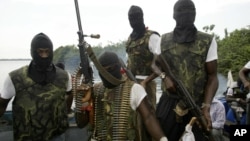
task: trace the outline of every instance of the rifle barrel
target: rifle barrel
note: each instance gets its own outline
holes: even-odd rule
[[[77,19],[79,31],[77,32],[79,37],[79,44],[83,44],[84,39],[82,27],[81,22],[80,12],[78,4],[78,0],[74,0],[75,4]]]

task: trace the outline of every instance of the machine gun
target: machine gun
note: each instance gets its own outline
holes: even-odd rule
[[[76,33],[78,33],[79,41],[78,45],[80,54],[80,68],[76,71],[75,78],[73,84],[73,91],[75,99],[75,115],[76,123],[79,128],[82,128],[86,126],[89,122],[92,123],[93,121],[93,102],[91,97],[91,93],[93,84],[93,71],[91,66],[89,62],[88,55],[86,51],[86,48],[90,46],[85,42],[84,37],[99,38],[100,38],[100,35],[92,35],[94,34],[88,35],[84,35],[83,32],[81,22],[79,9],[78,2],[79,1],[75,0],[75,5],[78,24],[79,31]]]
[[[209,140],[210,141],[214,141],[214,140],[210,132],[211,131],[208,131],[206,126],[207,124],[207,123],[204,116],[203,115],[199,106],[198,107],[188,91],[184,85],[181,80],[177,79],[173,73],[172,73],[170,68],[167,62],[162,55],[159,55],[158,60],[160,64],[160,65],[164,72],[168,72],[167,73],[174,82],[176,87],[176,89],[180,94],[183,98],[185,105],[187,106],[193,117],[196,117],[199,123],[202,127],[202,129],[205,134],[205,135]]]

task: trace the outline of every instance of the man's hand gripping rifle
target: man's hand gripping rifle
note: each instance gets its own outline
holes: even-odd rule
[[[99,35],[84,35],[83,32],[81,24],[80,14],[77,0],[75,0],[75,5],[77,18],[79,31],[77,32],[79,37],[79,41],[78,45],[80,54],[80,68],[76,74],[75,79],[73,83],[73,85],[75,100],[76,107],[75,111],[75,115],[76,123],[79,128],[83,128],[85,126],[90,122],[92,125],[93,121],[93,102],[91,97],[91,93],[93,84],[93,71],[91,66],[90,65],[87,52],[86,53],[86,48],[90,45],[85,42],[84,37],[98,38],[101,36]]]
[[[207,130],[207,122],[204,116],[203,115],[201,110],[199,106],[197,106],[195,102],[191,96],[189,92],[184,85],[181,80],[177,79],[173,73],[172,73],[170,68],[167,62],[162,55],[159,55],[158,58],[158,64],[159,62],[162,69],[171,79],[174,83],[176,88],[175,88],[181,96],[184,101],[185,105],[187,106],[189,111],[191,112],[192,116],[197,118],[197,120],[202,128],[206,136],[207,138],[208,136],[209,141],[214,141],[214,140],[210,132],[210,131]]]

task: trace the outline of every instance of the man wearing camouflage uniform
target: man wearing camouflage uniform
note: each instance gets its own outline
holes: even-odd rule
[[[150,30],[148,30],[145,26],[143,17],[143,13],[142,9],[138,6],[132,5],[129,10],[128,15],[129,21],[131,26],[133,30],[129,37],[127,42],[126,45],[126,51],[128,55],[128,67],[136,78],[138,83],[142,84],[146,90],[149,101],[154,109],[156,108],[156,83],[153,79],[157,77],[153,72],[151,68],[151,64],[153,60],[154,56],[154,53],[156,49],[157,43],[159,43],[160,37],[158,33],[154,31]]]
[[[139,113],[140,114],[147,130],[155,141],[168,141],[160,127],[159,123],[155,116],[155,113],[152,111],[146,98],[146,93],[144,88],[127,77],[128,76],[120,71],[122,68],[117,55],[115,53],[106,51],[107,52],[102,53],[98,59],[100,61],[93,61],[97,67],[102,82],[94,84],[94,97],[93,95],[94,103],[94,127],[91,138],[91,141],[129,141],[127,140],[136,141],[146,141],[146,136],[140,132],[142,127],[137,121],[137,117]]]
[[[197,30],[194,24],[196,12],[194,3],[190,0],[178,0],[174,6],[174,13],[173,17],[177,23],[174,31],[162,35],[161,42],[161,55],[167,62],[172,72],[178,80],[181,80],[195,102],[198,106],[202,107],[201,111],[204,116],[207,123],[207,130],[211,130],[212,127],[210,114],[210,105],[218,87],[217,68],[217,44],[215,40],[211,35],[198,31]],[[183,97],[176,89],[177,88],[166,72],[162,72],[156,68],[154,68],[155,72],[162,76],[163,82],[163,93],[157,108],[156,114],[165,133],[171,141],[178,141],[182,135],[185,129],[185,127],[193,116],[187,109],[180,110],[179,108],[192,108],[184,105],[180,105]],[[195,124],[193,128],[194,135],[196,140],[202,141],[207,139],[203,134],[202,130]]]
[[[62,141],[65,139],[64,134],[65,131],[68,127],[68,123],[66,103],[65,96],[66,92],[70,92],[72,88],[71,81],[69,76],[67,72],[57,67],[52,63],[53,55],[53,45],[51,41],[48,36],[43,33],[38,33],[33,39],[31,43],[31,52],[32,60],[29,66],[25,66],[10,72],[4,84],[3,88],[0,93],[0,116],[3,115],[9,102],[12,97],[14,97],[12,105],[13,121],[14,141]]]

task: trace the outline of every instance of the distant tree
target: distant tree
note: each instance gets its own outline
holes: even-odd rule
[[[214,30],[215,25],[213,24],[209,26],[208,25],[203,27],[203,30],[206,32],[212,32],[213,28]]]
[[[249,61],[250,57],[249,58],[250,50],[250,28],[243,28],[239,30],[237,29],[226,36],[225,37],[224,39],[219,41],[218,44],[218,58],[219,56],[218,63],[218,71],[225,75],[227,75],[228,70],[232,70],[233,75],[235,79],[237,79],[239,70]]]
[[[235,79],[238,77],[238,72],[244,65],[246,63],[250,60],[249,53],[250,55],[250,27],[246,28],[243,28],[239,30],[237,29],[229,34],[226,28],[225,29],[225,36],[221,41],[219,38],[216,34],[211,31],[215,28],[215,25],[209,25],[211,26],[206,26],[205,25],[204,30],[211,33],[212,32],[215,36],[217,41],[218,47],[218,72],[226,76],[228,71],[231,70]],[[74,72],[78,67],[80,63],[80,57],[78,48],[74,45],[69,45],[67,46],[62,46],[57,49],[54,54],[54,60],[52,61],[56,62],[60,61],[65,63],[66,70],[67,69],[71,71],[69,72]],[[122,41],[115,43],[111,42],[107,45],[103,47],[103,46],[99,45],[97,46],[93,46],[92,48],[96,56],[99,56],[103,51],[107,50],[116,52],[125,62],[127,60],[126,55],[126,41]]]
[[[54,55],[53,62],[55,63],[59,62],[63,62],[65,65],[65,69],[71,72],[72,73],[79,67],[80,63],[80,56],[78,47],[77,47],[74,45],[68,45],[66,46],[62,46],[58,48],[54,51]],[[126,60],[125,45],[125,41],[121,41],[117,43],[115,43],[111,42],[107,45],[103,47],[99,45],[98,46],[94,46],[92,47],[93,51],[97,57],[104,51],[106,50],[109,51],[113,51],[117,53],[123,60]]]
[[[213,30],[215,27],[215,25],[213,24],[205,26],[202,28],[205,32],[212,34],[211,35],[215,36],[215,38],[218,42],[220,40],[220,36],[214,33]]]
[[[65,62],[65,58],[66,59],[70,57],[76,53],[77,51],[78,53],[78,49],[73,45],[69,45],[64,47],[62,46],[60,47],[56,50],[55,50],[54,54],[55,52],[54,58],[53,56],[54,61],[59,62]]]
[[[224,29],[225,37],[226,39],[229,35],[228,34],[227,28]]]

